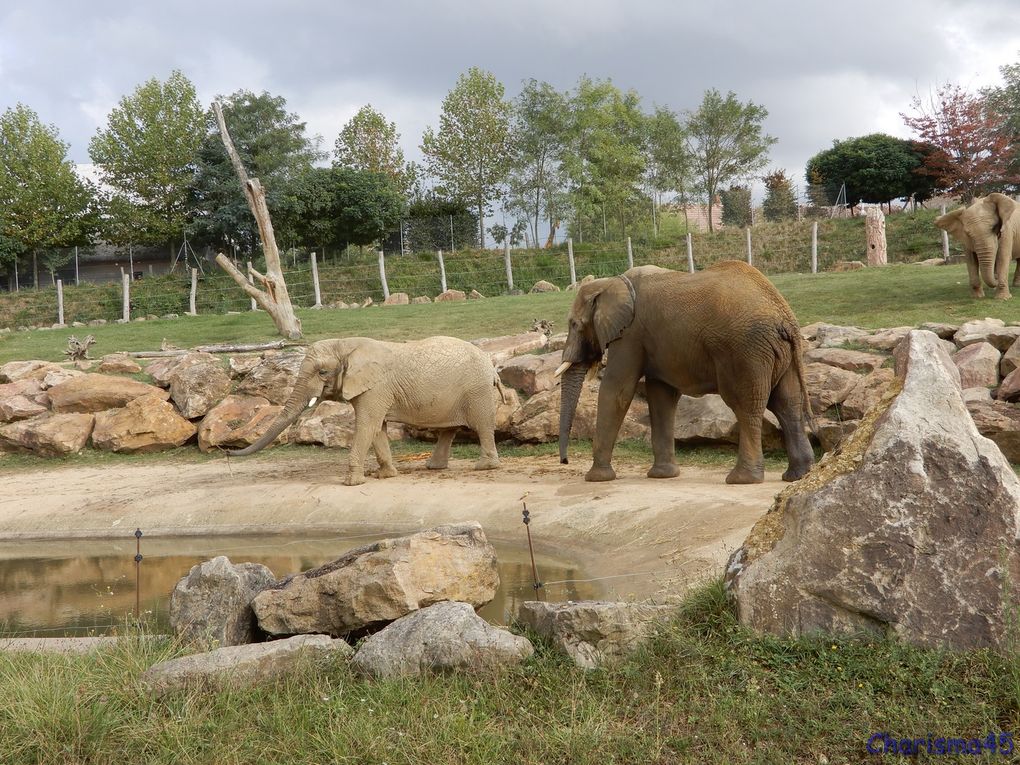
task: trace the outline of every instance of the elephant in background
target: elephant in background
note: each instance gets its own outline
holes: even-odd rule
[[[585,477],[589,482],[615,479],[611,459],[616,438],[641,376],[645,378],[654,460],[647,477],[667,478],[679,475],[674,452],[674,417],[679,394],[695,396],[717,392],[734,412],[740,428],[737,463],[726,479],[727,483],[759,483],[765,479],[761,437],[764,410],[768,406],[780,422],[789,465],[782,478],[791,482],[808,473],[814,457],[804,427],[811,417],[801,358],[803,341],[798,323],[785,299],[759,271],[741,262],[725,261],[693,275],[647,266],[631,269],[621,276],[598,279],[580,287],[569,314],[568,334],[561,367],[560,457],[566,464],[568,439],[584,378],[607,350],[607,360],[599,392],[592,466]]]
[[[497,403],[494,394],[498,391],[505,404],[507,398],[489,357],[474,345],[459,339],[441,336],[402,343],[387,342],[359,337],[318,341],[310,345],[284,408],[263,436],[246,448],[227,452],[235,456],[251,455],[273,442],[317,398],[350,401],[355,413],[355,431],[350,450],[346,486],[364,483],[364,459],[371,444],[379,463],[378,478],[388,478],[398,474],[390,452],[386,420],[439,430],[439,438],[427,465],[431,469],[446,469],[451,445],[460,425],[473,429],[479,437],[482,454],[474,469],[491,469],[499,466],[494,436]]]
[[[969,206],[959,208],[938,217],[934,222],[937,227],[944,230],[963,246],[973,296],[978,298],[985,297],[982,282],[995,290],[995,299],[1007,299],[1011,297],[1008,281],[1009,262],[1013,259],[1020,259],[1020,206],[1016,201],[1001,193],[992,193],[984,197],[977,197]],[[1013,277],[1013,287],[1020,285],[1020,265]]]

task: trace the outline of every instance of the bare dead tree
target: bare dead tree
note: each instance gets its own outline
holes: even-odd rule
[[[222,252],[217,254],[215,261],[256,303],[271,316],[280,334],[289,339],[295,340],[302,337],[300,320],[295,316],[281,267],[280,256],[265,196],[265,191],[258,178],[249,178],[227,130],[221,105],[214,101],[213,107],[226,151],[230,158],[258,227],[266,262],[266,271],[264,275],[254,269],[250,269],[255,280],[264,287],[264,291],[249,283],[246,277]]]

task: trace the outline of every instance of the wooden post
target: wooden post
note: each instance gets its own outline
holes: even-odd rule
[[[695,268],[693,256],[692,237],[691,233],[689,231],[686,235],[686,245],[687,251],[688,269],[690,273],[695,273]]]
[[[78,246],[75,246],[75,286],[79,285],[79,261]]]
[[[818,266],[818,222],[814,221],[812,224],[811,260],[811,273],[816,274]]]
[[[189,308],[190,306],[189,314],[193,316],[197,314],[197,307],[196,303],[197,293],[197,280],[198,268],[191,268],[191,286],[189,302]]]
[[[942,240],[943,260],[948,263],[950,258],[949,243],[949,238],[947,230],[941,230]],[[945,205],[941,205],[941,215],[945,215],[947,211]]]
[[[753,265],[752,250],[751,229],[748,225],[745,230],[746,230],[746,240],[747,258],[747,262],[749,265]]]
[[[868,262],[868,266],[882,266],[887,265],[887,245],[885,231],[885,219],[880,207],[868,205],[865,210],[865,222]]]
[[[627,249],[628,269],[632,268],[634,267],[632,247],[632,242],[631,237],[627,236]],[[654,212],[654,206],[653,209]]]
[[[128,274],[124,273],[122,268],[122,318],[124,322],[129,322],[131,317],[130,314],[130,279]]]
[[[249,284],[254,285],[254,270],[252,262],[248,260],[247,264],[248,270],[248,280]],[[250,310],[255,312],[258,308],[256,299],[253,295],[251,299]]]
[[[385,259],[383,250],[378,250],[378,260],[380,277],[384,298],[384,299],[388,299],[390,295],[385,270]]]
[[[311,264],[315,302],[312,308],[318,309],[322,309],[320,286],[317,264],[317,256],[315,252],[311,252]]]
[[[508,291],[513,293],[514,285],[512,271],[510,249],[509,239],[505,240],[504,255],[506,275],[508,286]]]
[[[447,292],[447,280],[443,255],[442,250],[438,250],[437,255],[440,270],[441,292]]]
[[[58,307],[58,324],[64,325],[64,310],[63,295],[62,280],[58,279],[56,282],[57,299]]]
[[[576,284],[576,276],[575,265],[572,242],[572,238],[567,238],[568,257],[570,280],[570,284]]]

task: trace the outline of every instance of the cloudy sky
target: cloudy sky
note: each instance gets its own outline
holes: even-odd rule
[[[6,0],[0,7],[0,110],[22,101],[59,129],[74,161],[88,163],[88,143],[121,97],[152,76],[164,79],[176,67],[193,81],[203,102],[242,89],[280,94],[330,149],[342,125],[367,102],[397,124],[407,159],[418,159],[423,128],[437,125],[441,102],[460,74],[472,65],[490,70],[514,96],[525,78],[544,80],[566,91],[584,74],[637,90],[647,110],[658,104],[679,111],[696,108],[706,87],[734,93],[768,108],[767,131],[779,141],[772,151],[772,166],[785,169],[801,184],[806,160],[838,139],[879,131],[908,136],[898,113],[909,110],[911,97],[950,80],[972,89],[999,82],[998,66],[1020,61],[1020,0],[918,0],[835,2],[704,0],[432,0],[425,2],[378,0],[208,0],[153,3],[99,0]]]

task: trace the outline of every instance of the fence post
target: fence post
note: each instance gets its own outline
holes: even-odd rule
[[[747,261],[748,265],[753,265],[752,258],[752,248],[751,231],[751,227],[749,226],[745,228],[746,232]]]
[[[695,268],[693,256],[692,240],[692,236],[689,231],[686,235],[686,245],[687,251],[688,269],[690,273],[695,273]]]
[[[58,310],[58,324],[64,325],[64,310],[63,295],[62,280],[58,279],[56,283]]]
[[[504,255],[506,274],[509,292],[513,292],[514,286],[512,271],[510,249],[509,239],[505,240]]]
[[[568,258],[570,277],[570,284],[576,284],[576,276],[575,265],[572,242],[572,238],[567,238]]]
[[[950,258],[949,245],[949,238],[947,230],[941,230],[942,241],[943,257],[944,261],[948,263]],[[945,205],[941,205],[941,215],[945,215],[947,210]]]
[[[384,299],[388,299],[390,295],[385,270],[385,258],[383,250],[381,248],[378,252],[378,260],[380,277],[384,298]]]
[[[197,296],[197,280],[198,268],[191,268],[191,285],[189,301],[189,314],[193,316],[197,314],[196,300]]]
[[[130,275],[122,271],[122,318],[124,322],[130,321]]]
[[[18,266],[17,255],[14,261],[14,278],[15,292],[20,291],[19,285],[18,270]]]
[[[311,264],[315,302],[312,308],[318,309],[322,308],[320,287],[317,263],[317,256],[315,252],[311,252]]]
[[[78,246],[75,246],[75,286],[79,285],[79,267]]]
[[[248,269],[248,280],[250,284],[254,284],[254,278],[252,273],[253,265],[251,261],[247,261]],[[257,310],[257,304],[255,299],[251,297],[250,306],[250,310],[254,311]]]
[[[811,273],[816,274],[818,266],[818,222],[814,221],[812,224],[811,260]]]
[[[634,267],[632,245],[631,237],[627,236],[627,251],[628,267],[629,269]]]
[[[441,292],[447,292],[447,279],[445,269],[445,265],[442,250],[437,250],[437,256],[440,270]]]

